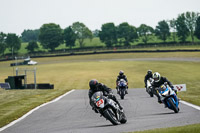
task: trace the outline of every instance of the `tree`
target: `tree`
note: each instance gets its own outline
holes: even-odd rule
[[[99,33],[100,40],[104,43],[105,43],[107,47],[108,47],[112,46],[117,43],[117,33],[116,28],[114,24],[115,23],[105,23],[107,24],[103,24]]]
[[[135,27],[130,25],[126,22],[122,23],[117,27],[117,38],[121,39],[120,40],[120,42],[125,43],[123,44],[127,46],[130,45],[131,42],[135,42],[133,41],[138,38],[137,32]]]
[[[6,33],[5,35],[2,31],[0,34],[0,54],[4,54],[4,52],[6,49]]]
[[[197,18],[195,31],[195,35],[199,40],[200,38],[200,16]]]
[[[92,32],[94,38],[95,37],[99,37],[99,32],[100,32],[97,28],[96,30]]]
[[[170,29],[171,27],[172,31],[173,41],[176,42],[176,21],[177,20],[173,19],[169,21]]]
[[[21,35],[21,38],[23,42],[37,41],[38,41],[39,33],[39,29],[33,30],[31,30],[27,29],[29,30],[24,30]]]
[[[190,33],[191,39],[192,37],[192,41],[194,44],[194,34],[196,23],[198,17],[198,13],[190,12],[186,12],[185,15],[185,22],[188,29]]]
[[[37,42],[35,41],[30,41],[27,47],[26,48],[29,52],[33,53],[35,49],[38,49],[39,48]]]
[[[72,29],[72,27],[70,26],[64,29],[64,35],[63,36],[67,47],[68,46],[69,46],[71,50],[74,45],[75,47],[76,35]]]
[[[184,14],[180,14],[182,15],[179,15],[176,21],[177,34],[179,38],[182,42],[185,42],[187,37],[188,37],[189,33],[189,29],[188,29],[185,21],[186,21],[185,15]]]
[[[150,35],[152,35],[154,31],[155,30],[151,27],[144,24],[142,24],[137,28],[139,29],[137,29],[139,33],[139,37],[143,39],[142,40],[146,45],[149,39],[150,39]]]
[[[75,33],[81,48],[84,47],[84,40],[87,38],[92,39],[93,35],[92,37],[92,32],[90,31],[88,27],[87,27],[83,24],[84,23],[76,22],[72,24],[72,28],[74,32]]]
[[[62,42],[63,44],[63,35],[62,30],[59,25],[57,25],[53,23],[48,23],[50,24],[43,24],[41,28],[40,29],[39,39],[41,43],[42,46],[46,49],[51,49],[51,51],[54,51],[56,47],[58,47]]]
[[[6,43],[8,47],[11,52],[17,52],[21,47],[21,41],[19,37],[15,34],[10,33],[7,35],[6,42]]]
[[[159,22],[158,21],[158,26],[156,26],[155,33],[155,35],[159,37],[159,38],[165,42],[166,40],[170,35],[169,27],[168,23],[164,20]]]

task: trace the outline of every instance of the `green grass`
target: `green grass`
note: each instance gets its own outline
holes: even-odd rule
[[[194,124],[192,125],[183,126],[177,127],[165,128],[150,130],[145,131],[141,131],[131,132],[134,133],[200,133],[200,124]]]
[[[199,78],[200,73],[199,68],[200,62],[187,62],[165,61],[115,61],[117,60],[109,61],[105,59],[147,58],[152,57],[167,57],[196,58],[200,58],[200,52],[177,52],[175,53],[145,53],[111,54],[90,55],[80,56],[69,56],[63,57],[41,58],[32,59],[38,62],[37,69],[37,83],[50,83],[55,85],[55,89],[51,90],[8,90],[0,89],[0,127],[18,118],[31,109],[45,102],[49,101],[58,96],[72,89],[88,89],[88,84],[89,80],[95,78],[112,88],[115,88],[115,81],[118,74],[119,70],[124,70],[128,78],[130,88],[144,88],[143,80],[147,70],[152,68],[153,72],[158,71],[162,75],[167,77],[171,81],[175,84],[187,83],[187,92],[179,92],[179,97],[182,99],[195,104],[200,105],[200,76]],[[13,61],[9,61],[5,62],[0,62],[0,71],[1,75],[0,78],[0,82],[4,82],[4,79],[8,77],[13,75],[13,67],[9,67],[9,64]],[[32,68],[36,66],[19,66],[21,67]]]
[[[191,44],[191,46],[177,46],[177,44],[174,44],[174,46],[160,47],[158,46],[154,47],[146,46],[142,47],[142,46],[138,48],[134,48],[135,51],[136,50],[158,50],[156,49],[165,50],[184,49],[200,49],[200,45],[193,45]],[[89,39],[85,39],[84,43],[84,47],[95,47],[100,46],[105,47],[106,45],[100,41],[101,40],[97,37],[96,37],[92,39],[92,41]],[[28,54],[26,47],[28,44],[29,43],[22,43],[21,46],[20,50],[18,52],[19,56],[20,55]],[[152,36],[148,43],[162,43],[163,41],[159,39],[154,36]],[[65,44],[60,44],[56,49],[56,50],[69,49],[69,47],[66,47]],[[130,45],[135,46],[137,46],[137,44],[142,43],[143,43],[141,39],[139,39]],[[40,48],[35,51],[48,51],[47,49],[43,49],[41,44],[39,43],[38,42],[39,47]],[[73,49],[77,48],[81,48],[77,40],[76,43],[76,44],[73,48]],[[165,41],[167,42],[171,42],[173,41],[172,38],[170,38]],[[6,49],[5,54],[12,53],[7,49]],[[191,38],[189,36],[188,39],[185,41],[190,41],[191,43]],[[195,42],[200,42],[197,38],[195,38]],[[133,50],[134,49],[129,49],[129,50]],[[177,40],[176,40],[177,42],[179,41]]]

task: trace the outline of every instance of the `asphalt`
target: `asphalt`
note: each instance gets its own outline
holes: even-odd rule
[[[200,111],[196,109],[190,107],[181,103],[179,104],[180,112],[175,114],[172,110],[165,108],[163,104],[157,103],[156,97],[151,98],[145,91],[144,89],[129,89],[129,94],[125,96],[125,100],[120,100],[118,94],[117,97],[124,108],[124,110],[128,120],[126,124],[114,126],[108,121],[104,118],[94,112],[91,108],[89,104],[88,95],[88,90],[76,90],[57,101],[46,105],[40,108],[20,121],[2,131],[1,133],[94,133],[116,133],[136,131],[146,130],[150,129],[170,127],[187,125],[191,124],[200,123]],[[115,89],[113,94],[116,94]]]

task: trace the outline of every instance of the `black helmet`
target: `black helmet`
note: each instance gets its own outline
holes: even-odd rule
[[[121,77],[124,73],[124,71],[122,70],[120,70],[119,75],[121,75]]]
[[[89,85],[91,89],[96,90],[97,89],[98,81],[96,79],[92,79],[91,81],[90,79]]]
[[[147,73],[148,75],[152,75],[152,70],[148,70]]]

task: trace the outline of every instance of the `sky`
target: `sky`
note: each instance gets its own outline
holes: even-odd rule
[[[72,25],[75,22],[80,22],[85,24],[89,29],[93,31],[97,29],[100,30],[102,25],[106,23],[113,22],[116,26],[123,22],[127,22],[131,25],[138,27],[142,24],[145,24],[155,28],[159,21],[166,20],[176,19],[180,13],[184,13],[188,11],[193,12],[200,12],[200,0],[0,0],[0,32],[9,33],[15,33],[20,36],[23,31],[29,29],[33,30],[38,29],[44,24],[51,23],[59,24],[62,29]]]

